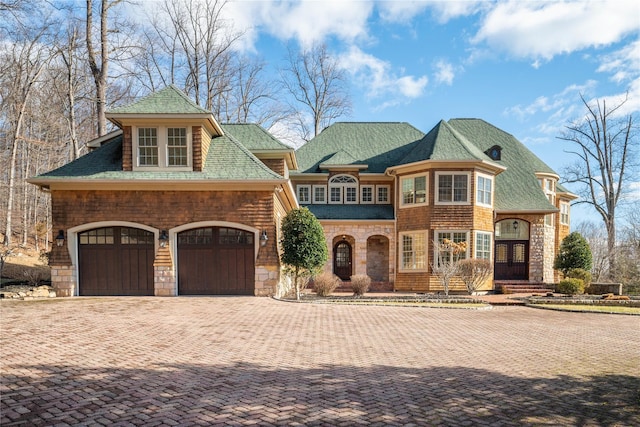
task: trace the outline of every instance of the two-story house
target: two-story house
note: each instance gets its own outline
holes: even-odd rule
[[[347,281],[353,274],[368,274],[377,289],[428,292],[442,289],[430,270],[434,259],[434,242],[446,239],[467,243],[466,257],[487,258],[495,264],[495,278],[483,288],[491,291],[499,281],[554,283],[553,259],[563,237],[569,233],[569,202],[576,197],[558,184],[558,175],[512,136],[477,118],[442,121],[426,134],[406,123],[335,123],[295,152],[255,124],[219,124],[210,112],[200,107],[172,85],[136,102],[111,110],[106,116],[119,129],[89,143],[93,150],[79,159],[28,181],[51,192],[55,244],[50,259],[53,284],[60,295],[144,295],[233,294],[272,295],[282,277],[279,256],[280,222],[288,211],[301,205],[309,208],[319,219],[325,230],[330,258],[325,268]]]
[[[447,239],[456,243],[465,242],[467,250],[461,257],[485,258],[494,262],[494,281],[486,284],[483,290],[493,290],[497,283],[552,283],[556,280],[553,264],[557,248],[569,231],[569,203],[576,198],[558,183],[559,176],[513,136],[481,120],[475,119],[455,119],[439,123],[425,135],[407,123],[335,123],[297,151],[299,170],[290,173],[299,203],[308,208],[321,220],[332,256],[326,268],[346,280],[353,274],[368,274],[379,289],[432,292],[443,290],[431,267],[436,260],[435,243]],[[460,282],[455,290],[463,290]]]

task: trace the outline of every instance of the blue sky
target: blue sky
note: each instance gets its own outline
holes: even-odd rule
[[[353,114],[340,120],[359,121],[407,121],[426,133],[441,119],[464,117],[481,118],[512,134],[559,173],[574,158],[564,152],[572,147],[556,138],[565,125],[583,112],[580,93],[588,100],[603,99],[614,102],[629,91],[629,99],[622,113],[637,112],[640,108],[640,2],[636,0],[602,1],[315,1],[295,2],[239,0],[228,4],[225,11],[237,28],[246,31],[239,47],[247,53],[258,55],[273,66],[281,65],[289,42],[309,47],[312,43],[325,43],[349,75]],[[585,209],[574,209],[574,224],[585,219],[600,220]],[[640,185],[633,191],[640,199]]]

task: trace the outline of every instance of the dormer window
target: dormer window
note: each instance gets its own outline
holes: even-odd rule
[[[486,151],[485,152],[492,160],[497,161],[501,160],[501,152],[502,148],[498,145],[494,145]]]
[[[190,128],[186,127],[174,127],[154,126],[152,127],[138,127],[134,134],[135,135],[134,148],[136,154],[135,169],[142,170],[146,170],[152,168],[157,168],[182,171],[191,170],[191,158],[190,154],[191,150],[190,144],[191,136]]]

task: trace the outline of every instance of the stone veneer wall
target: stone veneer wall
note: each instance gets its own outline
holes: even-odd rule
[[[324,269],[324,271],[333,272],[333,243],[335,238],[343,235],[348,236],[348,240],[352,245],[352,258],[353,274],[367,274],[367,256],[368,238],[371,236],[380,235],[388,238],[388,279],[390,284],[393,284],[395,277],[396,253],[396,245],[394,237],[394,228],[393,224],[356,224],[352,223],[338,224],[324,223],[320,221],[323,227],[326,240],[328,245],[329,257]]]
[[[554,273],[553,266],[555,255],[555,232],[553,227],[545,226],[543,217],[542,218],[530,224],[530,253],[529,280],[533,282],[544,283],[554,283]]]
[[[70,297],[75,295],[77,284],[76,269],[71,265],[67,266],[53,265],[51,267],[51,281],[56,293],[57,297]]]

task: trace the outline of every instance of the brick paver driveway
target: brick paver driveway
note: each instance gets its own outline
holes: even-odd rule
[[[640,318],[633,316],[565,313],[510,306],[483,311],[420,308],[298,304],[253,297],[179,297],[175,298],[81,298],[38,301],[1,301],[1,313],[2,425],[426,425],[607,425],[640,425]]]

